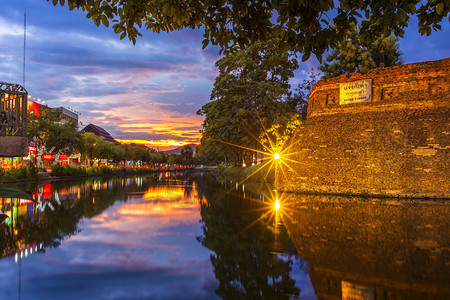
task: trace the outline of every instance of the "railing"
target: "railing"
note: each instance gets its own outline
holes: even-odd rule
[[[12,83],[0,82],[0,136],[15,136],[24,137],[26,136],[27,122],[27,103],[28,93],[21,85]]]

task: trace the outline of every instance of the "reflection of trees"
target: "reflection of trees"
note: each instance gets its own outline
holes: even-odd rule
[[[276,255],[273,252],[276,232],[277,248],[294,250],[285,230],[276,231],[269,227],[268,219],[261,219],[247,229],[245,228],[264,213],[261,209],[263,205],[255,201],[247,201],[237,194],[226,194],[222,189],[214,190],[206,187],[214,187],[211,181],[207,185],[201,184],[204,198],[201,202],[201,209],[203,236],[198,238],[202,245],[215,252],[211,256],[211,261],[214,268],[215,275],[219,282],[219,287],[215,292],[224,299],[256,299],[261,298],[274,299],[287,298],[294,295],[298,296],[300,292],[299,288],[295,286],[295,280],[290,277],[290,273],[293,262],[291,255],[287,258]]]
[[[38,211],[35,204],[33,216],[25,215],[19,216],[15,222],[14,228],[10,228],[5,224],[0,224],[0,251],[1,257],[11,255],[20,250],[19,245],[29,245],[42,242],[44,247],[56,247],[60,245],[61,241],[79,232],[78,223],[81,218],[91,218],[111,206],[117,201],[126,201],[129,193],[145,191],[154,184],[153,180],[146,178],[142,181],[142,185],[138,185],[134,179],[126,178],[116,178],[107,180],[95,178],[95,179],[81,180],[77,183],[65,181],[52,183],[52,192],[58,191],[60,192],[65,189],[71,189],[73,193],[67,193],[63,196],[60,195],[60,200],[58,204],[54,199],[50,200],[54,209],[47,209],[43,212]]]

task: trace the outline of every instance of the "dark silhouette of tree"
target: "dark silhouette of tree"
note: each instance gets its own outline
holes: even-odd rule
[[[274,224],[267,219],[261,219],[251,226],[247,228],[253,221],[258,219],[265,212],[261,210],[262,205],[254,201],[243,200],[240,195],[226,192],[223,188],[218,188],[218,183],[210,180],[207,184],[200,183],[203,199],[201,203],[201,210],[203,235],[197,238],[202,245],[215,253],[211,255],[211,262],[213,266],[215,275],[220,284],[215,293],[224,299],[288,299],[290,295],[299,295],[300,290],[295,284],[295,280],[290,277],[290,273],[295,255],[290,251],[296,251],[287,235],[286,231],[279,231],[275,241]],[[283,249],[287,250],[288,258],[282,258],[273,253],[275,246],[275,242]]]
[[[203,0],[173,1],[167,0],[153,1],[131,0],[127,1],[107,0],[51,0],[54,5],[67,3],[70,10],[79,9],[87,12],[86,17],[92,19],[97,26],[103,25],[109,27],[111,21],[114,32],[120,35],[120,39],[127,37],[135,43],[142,27],[155,32],[167,32],[189,28],[204,28],[203,48],[209,44],[218,45],[225,51],[236,51],[258,41],[265,41],[272,37],[280,37],[280,47],[303,53],[303,60],[308,59],[312,53],[320,59],[322,54],[330,47],[334,47],[344,39],[347,30],[361,21],[362,39],[366,45],[379,36],[387,36],[393,33],[396,36],[403,37],[405,27],[409,26],[410,16],[418,16],[418,31],[423,35],[430,35],[432,30],[441,30],[440,22],[445,22],[450,10],[449,0],[420,1],[416,0],[390,1],[369,0],[365,1],[340,0],[300,1],[289,0],[245,1],[238,0],[218,1]]]

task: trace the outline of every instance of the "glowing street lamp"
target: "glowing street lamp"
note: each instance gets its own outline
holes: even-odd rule
[[[278,160],[280,158],[280,154],[276,153],[274,155],[274,159]]]
[[[277,199],[275,202],[274,206],[276,211],[278,211],[280,208],[280,201]]]

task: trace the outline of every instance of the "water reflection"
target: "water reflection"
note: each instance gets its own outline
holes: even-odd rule
[[[394,201],[386,199],[354,199],[326,196],[302,196],[290,198],[291,214],[285,221],[293,241],[300,255],[309,262],[311,279],[317,296],[321,299],[417,299],[450,299],[449,279],[450,272],[449,208],[447,203],[438,201],[416,201],[412,200]]]
[[[301,288],[292,275],[293,268],[302,269],[303,273],[307,272],[307,265],[299,258],[295,249],[277,215],[272,204],[268,205],[265,201],[261,201],[261,195],[253,193],[242,186],[233,187],[233,183],[226,182],[222,183],[223,190],[219,193],[214,183],[207,183],[203,182],[201,210],[203,235],[198,238],[202,245],[213,251],[211,261],[215,275],[219,282],[219,287],[216,291],[217,295],[225,299],[286,299],[299,297]],[[275,218],[270,218],[267,210],[273,211]],[[262,215],[268,216],[262,219]]]
[[[92,179],[75,182],[62,181],[36,186],[15,186],[33,195],[33,200],[0,198],[0,209],[10,216],[0,227],[0,267],[3,271],[0,275],[1,298],[46,299],[156,299],[285,299],[449,299],[450,295],[448,284],[449,272],[449,210],[446,202],[430,201],[404,201],[351,199],[339,197],[279,195],[268,187],[264,188],[218,180],[206,173],[161,173],[153,176],[132,178]]]
[[[175,173],[163,173],[156,176],[135,178],[93,179],[76,183],[58,182],[36,187],[21,187],[33,195],[33,201],[26,202],[21,199],[1,199],[1,209],[9,211],[12,221],[7,224],[0,224],[2,235],[0,268],[4,271],[0,274],[1,298],[16,299],[21,297],[25,299],[137,299],[172,299],[176,298],[193,299],[214,299],[215,282],[209,261],[209,251],[199,245],[195,238],[201,233],[199,207],[194,180]],[[151,203],[162,208],[154,211],[147,209]]]

